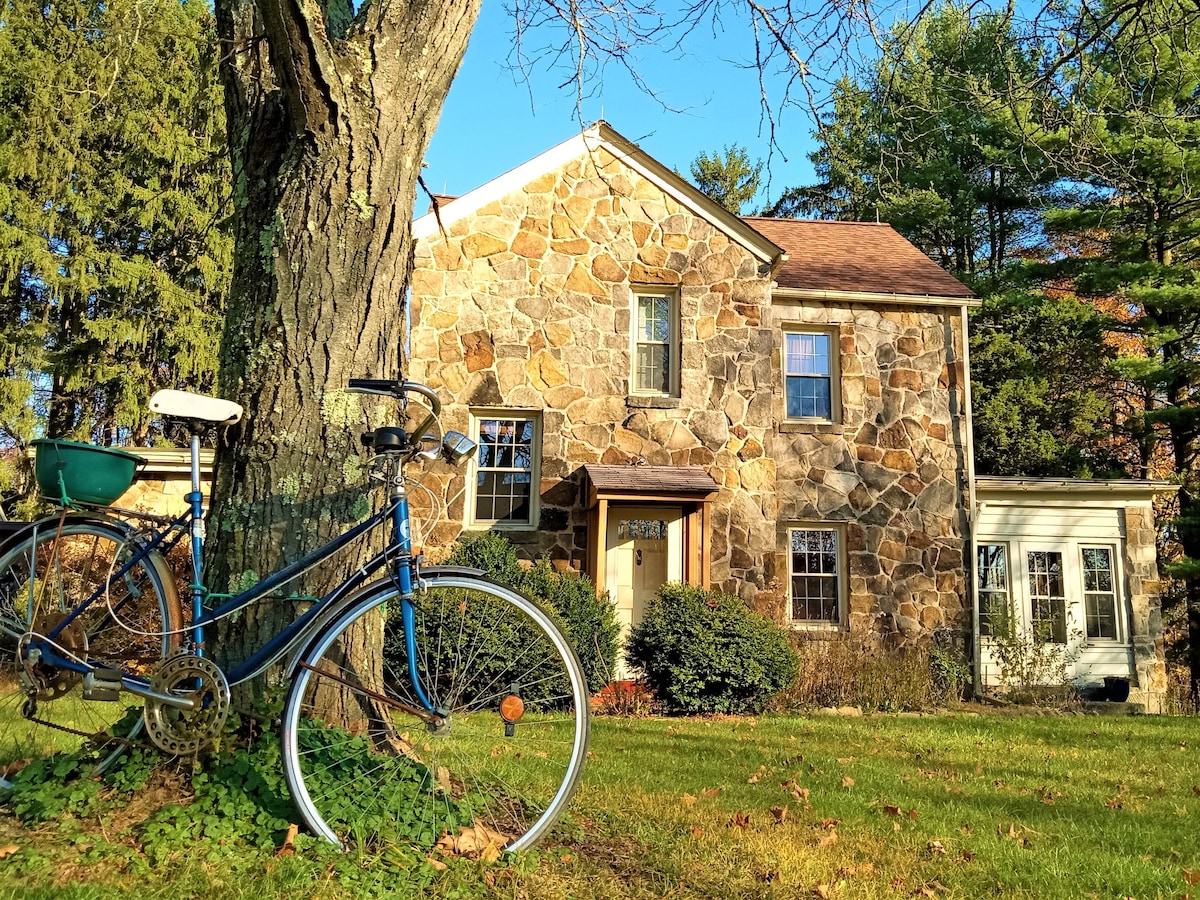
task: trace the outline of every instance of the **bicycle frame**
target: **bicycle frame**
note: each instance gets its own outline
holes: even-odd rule
[[[204,515],[200,483],[198,435],[192,435],[192,490],[185,496],[189,508],[138,545],[136,552],[41,639],[31,642],[46,663],[87,676],[97,668],[57,652],[56,638],[84,611],[107,595],[108,588],[154,551],[161,549],[165,552],[176,546],[185,534],[190,534],[193,564],[193,621],[190,630],[194,653],[205,654],[204,628],[227,616],[253,604],[316,565],[328,559],[364,535],[387,522],[391,522],[391,538],[384,550],[315,602],[314,606],[273,636],[238,666],[225,674],[230,686],[252,679],[277,661],[339,601],[368,581],[375,574],[392,563],[391,575],[399,598],[409,664],[409,674],[416,696],[428,713],[439,714],[427,696],[417,674],[413,599],[416,562],[413,557],[407,492],[404,486],[402,459],[393,459],[388,500],[384,508],[310,553],[206,612],[203,605],[210,594],[203,584],[202,560]],[[121,672],[121,686],[135,695],[146,696],[183,708],[191,708],[191,700],[162,696],[150,689],[148,680]]]

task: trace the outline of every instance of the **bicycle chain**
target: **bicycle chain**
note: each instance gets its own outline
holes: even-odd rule
[[[102,731],[91,733],[31,716],[25,719],[36,724],[45,726],[52,729],[88,739],[100,744],[103,737],[103,744],[116,743],[129,747],[147,748],[151,745],[144,741],[137,741],[108,734]]]

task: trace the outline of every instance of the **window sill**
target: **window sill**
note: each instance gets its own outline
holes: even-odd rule
[[[838,434],[843,433],[843,428],[840,423],[824,420],[812,420],[808,421],[798,420],[782,421],[778,428],[780,433]]]
[[[678,408],[681,403],[680,398],[654,395],[627,395],[626,402],[627,408],[670,409]]]
[[[848,627],[843,625],[825,622],[802,620],[793,620],[788,623],[788,627],[794,631],[815,634],[830,634],[845,633],[849,631]]]
[[[483,522],[469,522],[464,527],[464,531],[477,532],[502,531],[505,532],[530,532],[537,531],[537,525],[529,523],[513,523],[495,522],[491,523]]]

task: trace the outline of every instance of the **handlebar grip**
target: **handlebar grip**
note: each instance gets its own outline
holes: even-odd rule
[[[403,383],[388,379],[352,378],[348,380],[348,390],[399,395]]]
[[[440,413],[442,406],[436,392],[428,386],[417,382],[402,380],[359,378],[350,378],[347,383],[347,390],[357,392],[380,394],[402,399],[409,393],[419,394],[429,406],[431,414],[414,432],[421,435]]]

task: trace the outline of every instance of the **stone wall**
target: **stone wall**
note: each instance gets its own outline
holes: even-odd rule
[[[777,334],[788,324],[834,328],[840,347],[841,416],[836,424],[781,423],[767,447],[778,466],[777,548],[786,550],[788,525],[842,522],[849,567],[849,631],[894,635],[892,642],[926,638],[932,631],[947,628],[969,635],[972,625],[964,565],[966,499],[963,404],[962,323],[958,310],[810,303],[773,306]],[[781,579],[786,578],[788,561],[781,552],[776,565]],[[783,420],[783,399],[776,394],[775,416]]]
[[[1148,712],[1161,712],[1167,685],[1161,609],[1159,592],[1160,586],[1157,567],[1156,532],[1153,509],[1148,506],[1130,506],[1123,509],[1125,532],[1123,564],[1130,607],[1130,633],[1134,654],[1134,678],[1131,682],[1131,701],[1144,703]]]
[[[970,624],[963,616],[961,386],[958,310],[805,304],[770,305],[770,271],[752,254],[648,180],[600,151],[540,177],[418,243],[413,281],[410,377],[437,388],[446,402],[443,426],[467,431],[470,409],[512,409],[539,413],[542,419],[540,528],[507,533],[526,552],[582,566],[587,543],[581,464],[703,465],[721,487],[712,509],[711,574],[713,585],[780,615],[787,582],[786,527],[801,521],[844,522],[850,562],[851,626],[919,638],[944,625]],[[840,331],[843,411],[835,425],[783,424],[781,325],[789,322],[829,324]],[[681,389],[679,398],[643,397],[630,393],[631,317],[636,287],[668,285],[678,290],[681,313]],[[447,513],[423,540],[434,557],[463,529],[466,486],[462,473],[440,472],[427,479]]]

